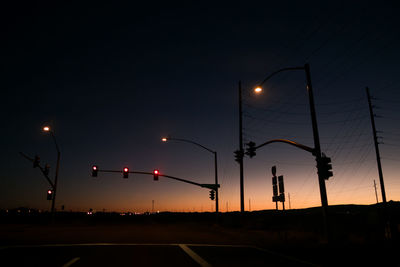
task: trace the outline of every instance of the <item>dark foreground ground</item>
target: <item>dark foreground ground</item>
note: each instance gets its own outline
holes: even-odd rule
[[[329,207],[330,237],[328,244],[322,237],[322,217],[320,208],[284,211],[264,211],[241,214],[237,213],[219,214],[218,223],[214,213],[188,213],[184,214],[166,213],[143,215],[94,214],[58,213],[55,222],[46,214],[29,214],[2,215],[0,226],[0,266],[162,266],[200,266],[293,266],[400,266],[398,239],[400,207],[399,203],[391,202],[385,213],[381,206],[360,206],[350,205]],[[390,227],[388,227],[383,218],[390,218]]]

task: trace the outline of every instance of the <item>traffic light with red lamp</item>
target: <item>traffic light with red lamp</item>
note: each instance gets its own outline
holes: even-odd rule
[[[92,177],[97,177],[98,173],[98,166],[94,165],[93,167],[92,165]]]
[[[123,178],[126,178],[124,179],[128,178],[129,172],[129,168],[128,167],[124,167],[123,170]]]
[[[53,198],[53,190],[49,189],[47,192],[47,200],[52,200]]]
[[[154,171],[153,169],[153,179],[154,181],[158,181],[159,180],[158,176],[159,178],[159,170],[155,169]]]

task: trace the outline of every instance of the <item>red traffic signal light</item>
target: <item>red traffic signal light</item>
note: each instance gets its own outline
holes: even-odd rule
[[[123,169],[123,178],[128,178],[129,170],[129,168],[125,167]]]
[[[52,200],[53,198],[53,191],[52,190],[48,190],[47,193],[47,200]]]
[[[98,168],[95,164],[93,167],[92,165],[92,177],[97,177],[98,172]]]
[[[158,181],[159,171],[160,170],[155,169],[153,172],[153,179],[154,181]]]

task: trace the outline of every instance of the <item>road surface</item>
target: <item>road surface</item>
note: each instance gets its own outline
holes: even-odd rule
[[[1,247],[0,252],[1,266],[61,266],[65,267],[72,266],[76,267],[81,266],[313,266],[312,264],[283,255],[277,254],[257,247],[236,245],[188,244],[133,244],[111,243],[93,243],[89,244],[61,244],[39,245],[15,246],[5,246]]]

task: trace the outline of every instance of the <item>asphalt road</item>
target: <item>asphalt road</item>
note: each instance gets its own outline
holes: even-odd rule
[[[91,244],[61,244],[1,247],[0,252],[1,266],[83,266],[312,266],[312,265],[302,261],[255,247],[238,245],[172,244],[128,244],[106,243],[95,243]]]

